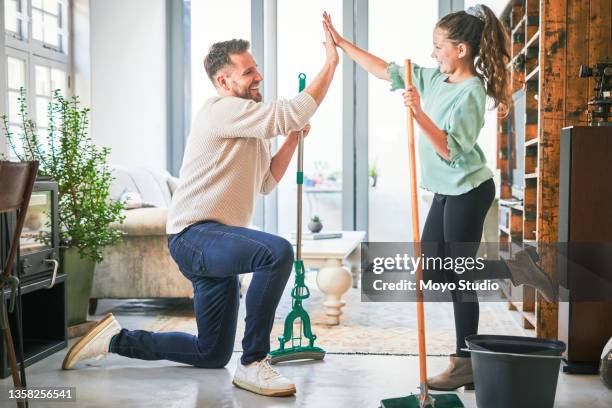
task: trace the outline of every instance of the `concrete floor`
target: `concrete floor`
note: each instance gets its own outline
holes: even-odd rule
[[[418,376],[418,361],[416,357],[356,355],[329,355],[321,362],[292,363],[281,366],[279,370],[295,382],[298,392],[296,396],[288,398],[266,398],[235,388],[231,381],[239,354],[235,353],[227,368],[219,370],[197,369],[164,361],[140,361],[113,355],[77,370],[63,371],[59,369],[66,351],[64,350],[28,368],[28,383],[32,386],[76,386],[76,404],[34,401],[30,403],[31,407],[54,407],[63,406],[83,408],[108,406],[115,407],[190,407],[367,407],[376,408],[381,399],[405,395],[411,392],[417,392]],[[608,408],[612,406],[612,391],[606,389],[596,376],[574,376],[560,374],[555,407],[571,407]],[[127,314],[117,316],[122,325],[134,328],[143,327],[152,316]],[[12,387],[11,379],[0,380],[0,406],[14,406],[7,401],[8,389]],[[429,357],[428,370],[433,373],[443,369],[446,364],[446,357]],[[474,391],[458,393],[466,407],[476,407]]]

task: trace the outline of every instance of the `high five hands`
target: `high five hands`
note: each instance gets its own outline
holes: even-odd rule
[[[325,43],[324,43],[326,51],[326,61],[333,64],[337,65],[339,61],[339,57],[336,48],[337,43],[334,39],[332,32],[327,28],[324,20],[323,27],[325,35]]]
[[[331,37],[336,46],[345,49],[347,42],[338,32],[333,25],[331,16],[328,12],[323,12],[323,27],[325,32],[326,38]],[[414,86],[409,86],[407,90],[403,92],[404,105],[411,108],[412,111],[415,116],[420,115],[422,112],[419,94]],[[381,68],[385,70],[386,66]],[[380,62],[384,64],[384,60]]]
[[[323,26],[325,32],[330,34],[336,46],[341,48],[345,40],[336,30],[332,23],[331,19],[331,15],[324,11],[323,16]]]

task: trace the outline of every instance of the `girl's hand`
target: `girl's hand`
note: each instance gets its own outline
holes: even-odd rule
[[[402,94],[404,99],[404,105],[410,108],[415,116],[419,114],[422,113],[421,105],[420,101],[420,97],[415,87],[410,85],[407,90]]]
[[[323,24],[325,28],[331,35],[336,46],[338,46],[342,48],[342,46],[345,40],[341,35],[337,32],[332,23],[330,14],[324,11],[323,16]]]

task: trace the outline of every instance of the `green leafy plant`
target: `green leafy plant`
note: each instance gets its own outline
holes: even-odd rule
[[[321,222],[320,217],[318,215],[314,215],[311,219],[311,221],[316,223]]]
[[[378,176],[378,170],[376,162],[373,162],[370,166],[368,173],[369,176],[375,178],[379,177]]]
[[[65,99],[57,89],[48,107],[48,133],[46,140],[40,137],[36,124],[28,117],[25,91],[22,87],[19,101],[19,115],[21,122],[18,135],[12,134],[6,114],[2,116],[4,131],[11,149],[19,160],[38,160],[40,163],[38,176],[49,177],[58,183],[58,219],[60,227],[60,240],[63,247],[76,248],[82,258],[88,257],[98,263],[102,261],[102,250],[105,246],[117,243],[121,237],[121,232],[109,226],[114,222],[122,222],[125,217],[121,215],[122,203],[109,199],[109,188],[113,177],[108,165],[109,147],[98,148],[88,135],[89,109],[81,107],[78,97]]]

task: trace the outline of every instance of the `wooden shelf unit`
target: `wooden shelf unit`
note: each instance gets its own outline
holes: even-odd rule
[[[498,121],[498,167],[501,171],[500,202],[510,203],[512,208],[500,206],[500,215],[521,217],[522,223],[514,223],[514,229],[500,228],[500,240],[511,250],[514,242],[549,244],[557,243],[559,238],[559,197],[560,137],[562,128],[587,125],[587,101],[594,96],[594,78],[579,78],[578,73],[580,65],[587,64],[591,67],[612,55],[609,24],[612,11],[612,1],[592,0],[560,2],[536,0],[509,0],[500,17],[507,27],[511,40],[511,60],[509,66],[512,92],[524,91],[526,95],[525,136],[523,161],[525,180],[524,200],[521,206],[512,200],[511,166],[517,161],[511,151],[513,112]],[[559,326],[559,305],[547,302],[535,295],[535,319],[532,313],[529,294],[522,290],[520,295],[527,295],[527,303],[517,301],[510,306],[521,311],[526,322],[535,323],[537,337],[557,338]],[[553,281],[557,283],[557,269],[554,258],[546,255],[540,262]]]
[[[561,129],[572,126],[587,126],[587,101],[594,96],[595,78],[580,78],[578,72],[581,64],[592,66],[612,56],[612,43],[610,39],[610,18],[612,14],[612,2],[608,0],[562,1],[522,0],[509,0],[500,17],[507,27],[511,40],[511,60],[508,65],[512,91],[522,90],[526,93],[525,148],[524,160],[525,188],[522,207],[513,202],[510,166],[517,161],[509,149],[512,135],[512,108],[508,117],[498,120],[498,150],[497,165],[501,171],[500,202],[510,203],[512,208],[500,206],[500,216],[522,216],[522,231],[511,231],[510,227],[500,228],[500,243],[511,249],[513,242],[555,244],[559,238],[559,182]],[[527,305],[516,301],[516,308],[522,312],[525,321],[535,323],[537,337],[557,338],[559,326],[559,305],[547,302],[536,296],[534,319],[528,300]],[[555,283],[558,279],[554,256],[545,256],[540,263]]]
[[[540,145],[539,130],[539,94],[541,73],[539,61],[540,47],[539,0],[511,0],[501,16],[509,30],[511,42],[511,60],[508,66],[510,73],[512,93],[525,92],[525,117],[523,129],[514,129],[514,112],[512,106],[507,117],[498,118],[498,167],[501,171],[500,206],[500,220],[510,220],[510,225],[504,225],[500,222],[499,233],[500,247],[505,250],[501,255],[510,257],[526,243],[535,243],[538,237],[537,226],[539,172],[538,163]],[[518,311],[522,318],[524,328],[535,330],[537,326],[536,311],[537,294],[535,290],[527,286],[515,287],[509,283],[501,289],[508,302],[509,309]],[[524,189],[521,197],[513,197],[511,172],[517,162],[522,163],[523,181]],[[524,152],[520,158],[515,157],[515,139],[518,132],[524,135]],[[518,205],[515,201],[523,199]]]

